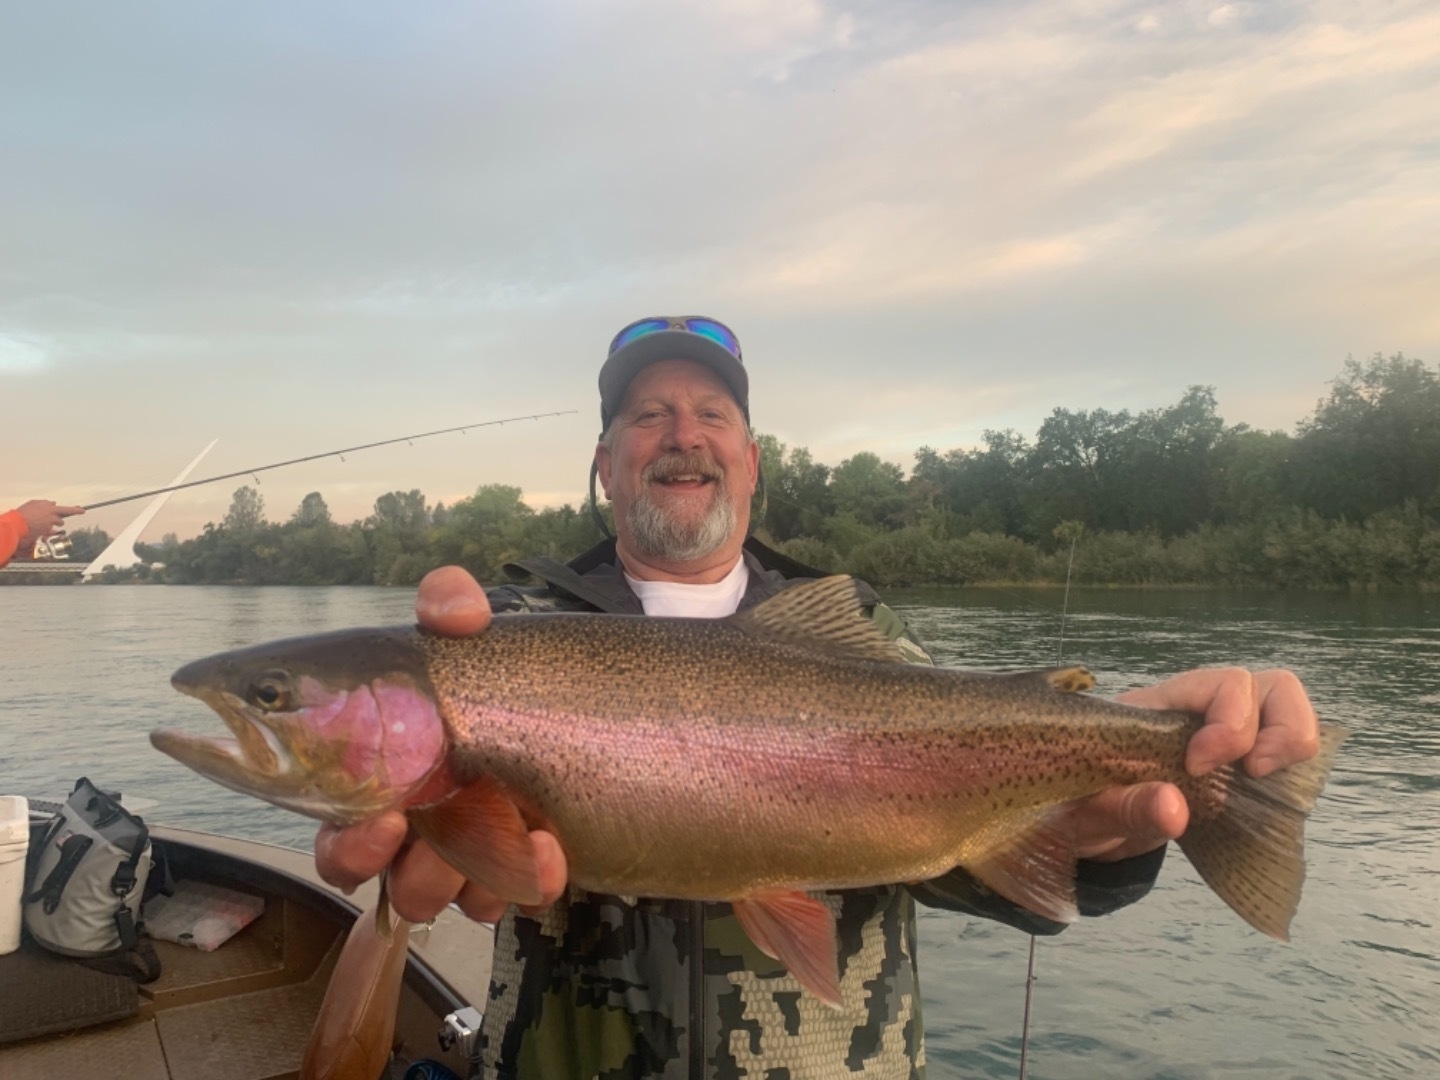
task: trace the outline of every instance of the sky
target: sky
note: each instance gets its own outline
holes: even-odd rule
[[[164,485],[214,438],[196,478],[419,432],[565,409],[574,413],[349,454],[259,475],[268,517],[286,520],[308,491],[321,491],[338,521],[361,519],[385,491],[416,489],[448,503],[492,482],[520,486],[532,507],[581,502],[599,423],[595,378],[612,334],[640,315],[706,313],[728,322],[743,341],[756,428],[831,465],[866,449],[909,468],[917,447],[970,448],[992,427],[1031,435],[1054,408],[1163,408],[1195,384],[1214,385],[1226,421],[1287,431],[1311,412],[1348,356],[1401,353],[1440,362],[1440,10],[1432,1],[1196,3],[910,0],[568,0],[203,5],[93,2],[7,5],[0,15],[0,510],[36,496],[87,504]],[[238,479],[175,494],[145,533],[191,535],[224,516]],[[131,502],[74,521],[118,533],[144,504]]]

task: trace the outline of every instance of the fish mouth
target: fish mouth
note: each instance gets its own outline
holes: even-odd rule
[[[274,730],[253,716],[243,701],[227,691],[191,685],[177,677],[171,683],[179,690],[209,705],[221,718],[234,737],[198,735],[176,729],[156,729],[150,733],[150,744],[203,776],[237,792],[258,797],[309,816],[337,822],[360,820],[365,814],[348,814],[316,783],[318,772]]]
[[[274,781],[292,771],[294,760],[287,747],[272,730],[251,717],[238,697],[226,692],[185,685],[172,679],[176,688],[210,706],[220,717],[233,734],[233,738],[194,735],[174,729],[160,729],[152,734],[152,743],[196,770],[211,775],[211,770],[217,768],[226,773],[241,769],[247,776]]]

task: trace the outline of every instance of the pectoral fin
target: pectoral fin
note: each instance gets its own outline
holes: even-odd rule
[[[358,917],[349,932],[333,972],[303,1056],[300,1072],[301,1080],[339,1080],[380,1075],[389,1063],[407,953],[409,924],[401,919],[392,924],[381,899],[373,913],[367,912]]]
[[[838,1010],[843,1006],[839,983],[835,921],[828,907],[818,900],[799,891],[775,889],[757,893],[731,903],[736,917],[754,944],[763,952],[782,963],[803,986],[826,1004]]]
[[[538,871],[528,828],[518,808],[503,787],[492,779],[484,778],[460,789],[439,803],[412,808],[406,813],[418,834],[457,871],[504,900],[521,905],[539,904],[542,897]]]

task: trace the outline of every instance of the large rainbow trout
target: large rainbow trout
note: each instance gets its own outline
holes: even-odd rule
[[[836,576],[794,587],[750,610],[719,620],[556,614],[500,617],[479,637],[445,639],[414,628],[358,629],[262,645],[193,662],[174,674],[174,686],[211,704],[236,737],[222,740],[157,729],[152,744],[220,784],[326,821],[351,824],[393,807],[405,811],[416,832],[468,878],[519,904],[541,898],[527,830],[549,828],[564,846],[572,884],[601,893],[729,901],[750,937],[824,1001],[839,1003],[833,919],[812,891],[932,879],[960,865],[998,893],[1059,922],[1076,919],[1074,846],[1066,804],[1112,787],[1162,779],[1181,786],[1192,816],[1180,846],[1209,885],[1255,928],[1285,940],[1304,878],[1303,827],[1345,732],[1323,725],[1319,756],[1257,781],[1231,766],[1191,778],[1182,763],[1200,717],[1124,706],[1078,693],[1094,683],[1084,668],[992,676],[906,664],[859,608],[852,580]]]

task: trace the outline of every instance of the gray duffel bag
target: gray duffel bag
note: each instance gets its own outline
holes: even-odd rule
[[[45,827],[32,849],[24,905],[24,926],[33,938],[44,948],[147,983],[159,975],[159,965],[152,943],[142,935],[141,906],[152,864],[148,826],[121,806],[118,800],[81,777],[66,803]]]

